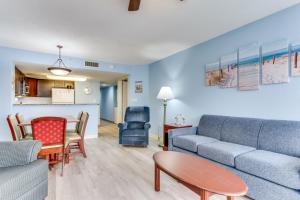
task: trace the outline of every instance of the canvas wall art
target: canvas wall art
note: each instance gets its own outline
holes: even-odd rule
[[[294,76],[300,76],[300,43],[298,44],[296,44],[292,45],[291,54],[291,75]]]
[[[220,70],[219,72],[220,63],[218,62],[213,62],[215,63],[206,64],[205,71],[206,76],[205,78],[206,86],[214,86],[219,85],[220,79]]]
[[[237,69],[238,65],[237,61],[237,52],[221,57],[220,77],[220,84],[219,84],[221,88],[233,88],[237,87]]]
[[[282,40],[271,43],[262,46],[262,84],[268,84],[287,83],[289,80],[289,53],[288,44],[286,40]]]
[[[259,77],[260,65],[260,50],[258,45],[254,44],[243,48],[240,48],[239,53],[239,68],[238,72],[239,76],[238,85],[239,90],[243,91],[254,90],[258,90],[259,88],[259,81],[260,75]]]

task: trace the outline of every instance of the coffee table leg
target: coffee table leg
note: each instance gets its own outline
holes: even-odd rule
[[[201,190],[200,194],[201,200],[209,200],[210,193],[208,191],[202,190]]]
[[[227,199],[228,200],[234,200],[234,197],[232,197],[228,196]]]
[[[160,170],[157,164],[155,164],[155,191],[159,192],[160,190]]]

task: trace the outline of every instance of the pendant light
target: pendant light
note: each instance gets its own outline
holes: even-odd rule
[[[61,49],[64,47],[61,45],[57,45],[57,47],[59,50],[59,56],[55,63],[54,62],[53,67],[49,67],[48,70],[53,74],[57,76],[67,76],[71,71],[71,69],[68,69],[65,65],[61,57]],[[59,64],[58,65],[58,66],[55,65]]]

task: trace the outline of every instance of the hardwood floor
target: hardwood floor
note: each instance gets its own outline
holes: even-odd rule
[[[118,129],[117,125],[111,122],[104,120],[101,119],[99,129],[99,136],[117,137],[118,137]]]
[[[153,184],[154,180],[154,164],[152,158],[153,153],[162,150],[157,146],[156,142],[152,142],[147,148],[123,147],[118,144],[118,139],[111,134],[107,135],[100,134],[101,136],[97,139],[92,139],[86,140],[86,149],[88,158],[86,160],[81,156],[75,156],[73,160],[65,166],[63,178],[60,175],[60,166],[57,166],[49,172],[49,195],[47,200],[137,200],[199,200],[199,196],[162,172],[161,177],[161,190],[159,193],[155,192]],[[212,200],[225,200],[225,197],[216,195],[210,198]],[[246,198],[237,198],[237,200],[246,200]],[[116,129],[111,127],[113,131]]]

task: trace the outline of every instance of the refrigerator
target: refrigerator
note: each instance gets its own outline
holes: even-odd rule
[[[75,93],[74,89],[60,88],[52,88],[52,104],[74,104],[75,102]]]

